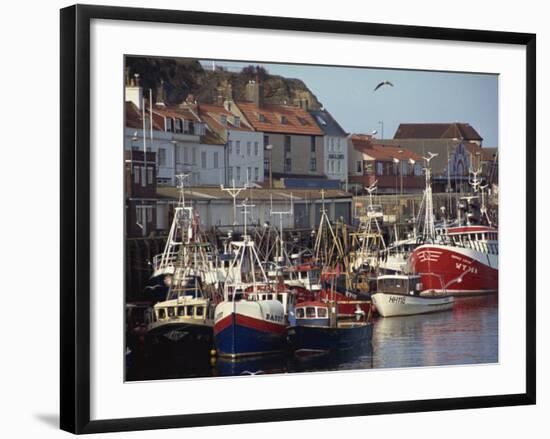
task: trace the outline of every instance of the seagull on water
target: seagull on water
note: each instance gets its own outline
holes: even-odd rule
[[[379,83],[374,89],[374,91],[376,91],[381,87],[385,85],[388,85],[392,87],[395,86],[391,82],[386,80]]]

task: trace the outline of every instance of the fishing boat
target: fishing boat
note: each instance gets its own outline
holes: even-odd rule
[[[334,287],[334,281],[331,281],[333,294],[330,301],[318,301],[305,302],[297,304],[295,309],[296,315],[296,324],[287,329],[287,338],[293,351],[296,356],[316,354],[327,354],[357,348],[372,340],[372,324],[370,320],[370,313],[366,314],[361,308],[357,307],[354,319],[342,319],[338,314],[338,307],[335,300]]]
[[[436,294],[432,292],[423,292],[423,286],[421,282],[421,276],[417,274],[405,274],[399,275],[383,275],[378,277],[377,292],[372,295],[372,300],[379,314],[384,317],[400,316],[420,314],[451,310],[454,303],[454,298],[450,295]]]
[[[148,343],[154,346],[181,348],[182,352],[198,349],[207,352],[211,349],[213,342],[214,313],[215,305],[214,300],[204,291],[201,279],[196,276],[179,275],[179,268],[177,268],[168,294],[165,300],[154,305],[150,322],[147,329],[147,335]]]
[[[216,349],[219,356],[233,358],[238,358],[278,353],[284,350],[286,324],[284,303],[278,300],[275,288],[271,288],[255,247],[255,243],[247,233],[246,216],[248,207],[253,207],[243,203],[244,215],[245,219],[242,240],[231,242],[234,255],[228,271],[229,276],[224,285],[224,300],[217,305],[215,311],[214,336]]]
[[[493,293],[498,292],[498,230],[492,226],[485,207],[484,192],[479,179],[475,178],[470,182],[474,188],[474,192],[481,192],[482,205],[481,211],[485,216],[485,224],[472,224],[472,216],[467,215],[465,225],[435,229],[430,178],[429,160],[435,156],[433,155],[427,159],[428,164],[426,168],[425,211],[423,233],[421,237],[422,243],[412,251],[409,262],[412,272],[423,273],[422,280],[424,288],[436,293],[441,293],[445,292],[454,295],[473,295]],[[477,198],[478,195],[471,197],[464,197],[468,199]]]
[[[215,265],[214,253],[209,242],[203,238],[200,229],[200,220],[197,212],[193,207],[186,204],[185,197],[185,180],[189,175],[176,175],[179,194],[179,199],[174,211],[174,215],[164,249],[162,253],[154,256],[152,262],[153,272],[145,287],[146,296],[154,303],[165,299],[173,281],[178,264],[182,266],[181,259],[186,259],[183,265],[192,267],[191,273],[200,277],[205,284],[217,287],[223,278],[221,271]]]
[[[329,317],[336,314],[336,308],[327,303],[317,301],[298,304],[296,308],[296,324],[288,328],[287,333],[288,340],[296,356],[311,354],[325,354],[337,351],[356,348],[371,341],[372,335],[372,324],[365,321],[362,313],[358,313],[359,320],[340,320]]]

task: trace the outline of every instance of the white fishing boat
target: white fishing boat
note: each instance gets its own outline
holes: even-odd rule
[[[174,216],[163,253],[154,256],[152,263],[153,272],[145,288],[147,295],[153,302],[157,302],[165,298],[170,288],[178,266],[186,267],[186,275],[199,276],[204,284],[213,286],[217,288],[224,279],[220,272],[211,244],[204,238],[200,230],[200,221],[197,211],[191,206],[186,204],[184,179],[189,175],[176,175],[179,192],[179,199],[174,211]]]
[[[441,294],[436,294],[428,292],[422,292],[421,275],[385,275],[378,277],[377,286],[377,292],[371,296],[376,309],[381,316],[386,317],[411,315],[447,311],[452,309],[454,302],[453,296]]]

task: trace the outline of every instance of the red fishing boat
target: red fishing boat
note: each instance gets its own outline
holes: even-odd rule
[[[436,231],[434,224],[429,162],[435,155],[431,153],[429,158],[425,158],[427,162],[426,171],[426,189],[424,195],[424,221],[422,237],[422,244],[415,248],[410,256],[409,263],[412,271],[421,275],[424,288],[437,293],[444,292],[454,295],[472,295],[494,293],[498,292],[498,230],[491,225],[490,218],[486,217],[488,225],[476,224],[471,224],[471,218],[467,215],[467,224],[463,226],[449,227],[442,227]],[[482,205],[481,212],[486,214],[484,195],[480,181],[474,172],[474,178],[471,182],[475,193],[480,192]],[[478,198],[479,194],[475,196],[468,199]]]
[[[422,283],[425,289],[453,294],[469,294],[467,295],[494,293],[498,291],[498,231],[494,228],[486,226],[465,226],[446,229],[441,236],[441,243],[429,243],[421,245],[414,250],[410,258],[410,262],[415,272],[422,274]]]

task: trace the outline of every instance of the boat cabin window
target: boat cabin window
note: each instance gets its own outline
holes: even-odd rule
[[[193,305],[190,305],[186,306],[186,312],[187,316],[193,316],[194,311],[194,307]]]
[[[309,273],[310,281],[313,282],[318,282],[320,275],[319,270],[312,270],[307,273]]]
[[[328,313],[326,308],[317,308],[317,313],[319,318],[326,318]]]
[[[175,313],[175,309],[171,307],[169,308],[168,309],[168,316],[170,317],[174,317]]]
[[[316,317],[315,308],[313,307],[307,307],[306,310],[306,317],[309,318],[314,318]]]
[[[283,295],[279,293],[278,295],[277,293],[277,300],[282,303],[284,303]]]
[[[165,319],[166,316],[165,309],[162,308],[158,310],[158,318],[161,319]]]
[[[297,318],[304,318],[304,309],[302,308],[297,308],[296,310],[296,314]]]
[[[268,294],[267,296],[267,300],[273,300],[273,294]]]
[[[185,307],[183,306],[179,306],[177,309],[177,314],[180,318],[181,317],[185,316]]]
[[[203,306],[200,306],[196,307],[196,315],[197,317],[201,317],[204,316],[204,308]]]

